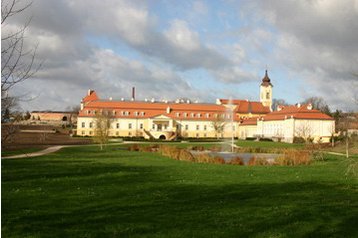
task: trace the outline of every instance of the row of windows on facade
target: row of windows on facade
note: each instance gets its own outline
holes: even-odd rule
[[[227,119],[231,119],[231,115],[229,114],[219,114],[215,113],[214,116],[214,118],[216,118],[220,117],[224,119],[227,118]],[[201,118],[203,114],[199,113],[190,113],[190,117],[193,118]],[[182,114],[178,112],[174,114],[176,115],[174,116],[179,117],[182,115],[185,119],[186,118],[189,116],[189,113],[186,113],[186,112]],[[131,114],[131,112],[127,111],[121,111],[120,114],[122,116],[130,116]],[[134,112],[134,116],[145,116],[145,112],[136,112],[138,111]],[[105,111],[105,114],[108,115],[117,115],[117,113],[118,112],[114,111],[112,113],[109,111]],[[87,110],[87,114],[90,115],[95,115],[96,113],[96,111]],[[205,113],[205,118],[210,118],[210,114],[209,113]]]
[[[128,136],[143,136],[143,133],[141,132],[137,134],[133,134],[132,132],[128,132]],[[83,131],[81,133],[84,137],[86,133],[87,132]],[[117,132],[119,131],[115,132],[115,136],[119,136],[119,132]],[[197,133],[195,135],[197,138],[201,136],[199,135],[201,134]],[[89,131],[89,135],[94,135],[92,131]],[[205,133],[204,132],[203,137],[207,137],[207,134]],[[217,134],[215,134],[215,137],[217,137]]]
[[[101,109],[100,113],[104,113],[106,115],[113,115],[113,116],[117,115],[117,111],[102,111]],[[97,114],[97,111],[96,110],[90,111],[92,110],[87,110],[87,114],[89,115],[93,115]],[[121,110],[120,115],[125,116],[129,116],[130,114],[130,112],[128,111],[122,111]],[[134,112],[134,115],[137,116],[144,116],[145,114],[145,112]]]
[[[115,125],[115,129],[120,129],[120,123],[116,123]],[[132,123],[128,123],[128,129],[133,129]],[[90,122],[89,124],[89,128],[93,128],[94,126],[93,122]],[[139,125],[139,129],[143,129],[143,125],[141,122]],[[189,130],[189,125],[186,125],[184,126],[185,130]],[[206,131],[207,129],[207,125],[203,125],[203,130]],[[82,122],[81,126],[83,127],[81,128],[85,128],[85,122]],[[200,130],[200,125],[196,125],[196,130]],[[152,124],[152,129],[155,130],[155,124]],[[165,124],[163,125],[165,130],[167,129],[167,125]],[[179,129],[180,129],[180,125],[176,125],[176,128]],[[233,126],[233,130],[235,130],[235,126]]]

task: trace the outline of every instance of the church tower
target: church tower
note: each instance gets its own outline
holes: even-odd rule
[[[272,111],[272,90],[273,86],[270,81],[271,81],[269,77],[268,76],[267,69],[265,72],[265,75],[260,86],[260,101],[264,106],[268,106]]]

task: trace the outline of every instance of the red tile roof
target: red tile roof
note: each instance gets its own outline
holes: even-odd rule
[[[243,113],[262,114],[266,114],[270,112],[271,111],[269,107],[265,107],[261,102],[245,100],[231,100],[231,103],[229,99],[219,99],[221,104],[228,104],[230,103],[237,106],[236,107],[235,112],[238,113]]]
[[[151,118],[162,115],[179,120],[202,120],[200,121],[209,120],[213,120],[217,115],[221,116],[225,113],[225,120],[231,119],[227,117],[230,113],[225,106],[213,104],[183,103],[144,102],[140,101],[121,101],[99,100],[94,91],[93,93],[83,99],[86,103],[83,110],[80,111],[79,116],[82,117],[93,117],[95,111],[104,110],[110,111],[111,113],[115,112],[114,118]],[[239,120],[238,116],[234,115],[234,120],[237,121]],[[168,114],[167,112],[168,107],[170,112]],[[95,96],[91,95],[95,94]]]
[[[311,105],[307,104],[303,105],[293,106],[282,106],[280,111],[275,111],[264,116],[263,120],[267,121],[278,120],[283,120],[287,118],[303,119],[322,120],[334,120],[333,118],[325,114],[318,110],[312,109],[310,109]]]
[[[89,94],[81,100],[86,103],[89,102],[99,100],[99,98],[94,90],[89,90]]]
[[[88,95],[81,100],[84,102],[84,109],[80,111],[79,116],[82,117],[94,117],[94,111],[105,110],[115,113],[113,117],[122,118],[151,118],[159,115],[163,115],[180,120],[214,120],[217,115],[221,116],[225,113],[225,120],[231,120],[228,117],[230,113],[227,108],[223,105],[204,103],[175,103],[171,102],[167,103],[161,102],[126,101],[100,100],[95,91],[90,90]],[[233,100],[233,104],[237,106],[234,111],[234,120],[239,121],[240,119],[238,113],[266,114],[271,111],[268,107],[264,107],[260,102],[252,102],[244,100]],[[222,104],[227,104],[229,100],[225,99],[221,99]],[[169,106],[170,112],[166,113]]]

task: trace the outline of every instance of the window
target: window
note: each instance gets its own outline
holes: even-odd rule
[[[120,123],[116,123],[116,128],[119,129],[120,127]]]
[[[200,126],[198,125],[196,125],[196,130],[199,130],[200,128]]]
[[[85,131],[82,131],[81,134],[84,135],[85,135]]]
[[[164,124],[164,128],[166,131],[167,127],[167,124]]]
[[[82,122],[81,126],[83,127],[81,128],[85,128],[85,122]]]
[[[141,116],[144,116],[145,114],[145,112],[141,112]]]
[[[198,118],[201,118],[201,114],[199,112],[197,115]]]
[[[204,137],[207,137],[207,135],[208,134],[204,133]]]
[[[184,117],[187,117],[187,113],[184,113]]]
[[[128,136],[131,136],[133,134],[130,132],[129,131]]]
[[[140,114],[138,112],[134,112],[134,115],[137,116]]]
[[[125,112],[123,111],[121,111],[121,115],[124,116],[125,114]]]
[[[185,130],[188,130],[189,129],[189,125],[185,125]]]
[[[143,125],[144,124],[140,123],[140,129],[143,129]]]
[[[196,137],[198,138],[199,137],[199,133],[196,133]]]
[[[91,132],[90,130],[89,135],[92,135],[92,131]]]
[[[209,118],[210,116],[210,114],[208,113],[206,113],[206,118]]]
[[[191,114],[192,119],[195,115],[194,113],[191,113]]]
[[[152,128],[154,131],[155,127],[155,124],[152,124]]]
[[[93,122],[90,122],[89,124],[89,128],[93,128]]]
[[[176,117],[180,117],[180,113],[177,112],[176,115]]]
[[[270,93],[268,91],[266,94],[266,99],[269,99],[270,97]]]
[[[204,129],[206,132],[207,128],[207,125],[204,125]]]
[[[128,125],[128,129],[132,129],[132,123],[129,123]]]
[[[87,114],[91,114],[91,111],[89,110],[87,110]]]
[[[116,115],[116,111],[114,109],[113,111],[113,115]]]
[[[120,135],[119,134],[118,130],[116,133],[116,136]]]

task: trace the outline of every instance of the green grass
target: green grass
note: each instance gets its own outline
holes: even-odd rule
[[[119,147],[109,146],[102,152],[96,147],[66,148],[57,153],[42,157],[2,161],[2,237],[9,237],[357,237],[358,203],[357,179],[344,176],[348,164],[340,157],[327,155],[325,161],[317,162],[309,166],[287,167],[278,166],[260,167],[204,164],[176,161],[156,154],[124,151]]]
[[[16,155],[30,153],[37,152],[45,149],[43,148],[39,148],[33,147],[35,148],[25,148],[17,150],[5,151],[2,150],[1,152],[1,156],[3,157]]]

